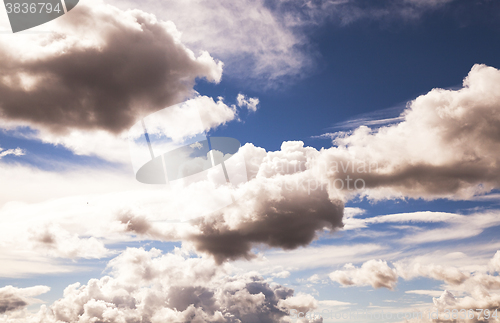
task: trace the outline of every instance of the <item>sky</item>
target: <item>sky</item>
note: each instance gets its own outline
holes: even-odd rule
[[[19,323],[225,322],[229,323],[410,322],[500,322],[500,86],[500,2],[493,0],[238,0],[81,0],[76,7],[56,19],[24,31],[12,33],[6,6],[0,8],[0,182],[0,322]]]

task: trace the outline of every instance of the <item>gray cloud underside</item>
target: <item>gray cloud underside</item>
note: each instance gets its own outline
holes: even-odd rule
[[[124,12],[95,1],[88,4],[83,3],[74,9],[69,16],[57,20],[59,32],[46,35],[41,34],[28,40],[24,47],[2,46],[0,53],[0,116],[5,120],[25,122],[60,132],[73,128],[84,129],[102,129],[117,133],[129,128],[138,117],[182,101],[190,94],[196,77],[205,78],[211,81],[219,81],[222,68],[206,53],[197,58],[176,39],[175,26],[157,20],[153,16],[137,10]],[[88,36],[82,30],[87,29],[92,31]],[[31,54],[23,58],[24,50]]]

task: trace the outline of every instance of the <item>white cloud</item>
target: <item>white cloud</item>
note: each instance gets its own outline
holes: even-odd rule
[[[164,139],[169,138],[175,142],[194,136],[218,127],[234,120],[239,120],[237,106],[224,103],[223,98],[219,97],[216,101],[212,98],[196,94],[194,97],[183,102],[152,114],[147,120],[146,125],[149,136],[154,135]],[[43,128],[39,128],[27,134],[22,127],[18,127],[18,122],[0,121],[0,127],[10,129],[9,134],[14,136],[32,140],[38,140],[44,143],[63,146],[76,155],[95,156],[111,162],[117,162],[128,166],[131,161],[130,138],[128,129],[120,133],[116,134],[103,130],[72,129],[63,134],[55,133]],[[139,133],[132,132],[133,136],[143,134],[142,124]],[[9,149],[8,153],[22,153],[19,148],[14,151]],[[0,152],[0,158],[5,152]]]
[[[287,278],[289,277],[291,273],[288,271],[283,271],[273,274],[273,277],[280,278]]]
[[[332,300],[322,300],[318,301],[319,305],[323,307],[333,307],[344,306],[353,305],[352,303],[340,301]]]
[[[296,296],[290,297],[286,299],[279,301],[278,306],[285,309],[294,309],[298,311],[304,313],[312,309],[316,309],[318,306],[318,302],[312,295],[300,293]]]
[[[417,277],[426,277],[431,278],[437,280],[442,280],[449,284],[456,285],[460,285],[468,279],[469,275],[470,274],[466,273],[455,267],[430,264],[424,265],[418,262],[418,259],[416,259],[412,261],[410,265],[404,265],[403,262],[396,262],[394,265],[397,271],[397,274],[406,280],[413,279]]]
[[[440,322],[482,322],[486,319],[482,315],[480,320],[477,311],[474,319],[465,320],[446,317],[445,309],[451,310],[455,309],[459,312],[463,309],[490,309],[490,322],[498,322],[498,318],[491,318],[492,312],[500,306],[500,276],[485,274],[496,259],[496,253],[490,263],[478,264],[469,267],[468,262],[477,261],[473,258],[467,259],[464,254],[453,253],[445,255],[435,253],[434,255],[410,257],[405,261],[398,261],[393,264],[396,269],[391,271],[394,276],[388,274],[377,277],[372,275],[382,267],[390,270],[386,262],[372,260],[365,263],[360,267],[356,267],[348,263],[343,270],[336,271],[329,275],[332,279],[344,285],[364,286],[371,284],[374,288],[378,282],[380,288],[380,277],[385,282],[387,277],[392,277],[393,284],[384,287],[390,286],[394,288],[398,277],[408,280],[423,277],[443,281],[446,290],[442,291],[430,290],[409,290],[404,292],[408,294],[424,295],[433,296],[434,308],[430,310],[426,304],[415,304],[412,310],[422,312],[424,317],[408,319],[411,323],[436,322],[430,319],[429,314],[439,312]],[[450,260],[455,261],[460,267],[445,264]],[[404,309],[398,308],[393,310],[400,312]],[[375,267],[375,270],[368,270],[369,267]]]
[[[495,255],[491,261],[491,265],[494,271],[500,272],[500,251],[497,251]]]
[[[402,242],[408,244],[417,244],[450,240],[456,240],[463,239],[480,235],[487,228],[500,225],[500,220],[498,217],[498,211],[488,211],[490,212],[479,213],[466,216],[462,215],[448,222],[448,226],[444,228],[424,230],[424,231],[409,235],[402,239]]]
[[[109,263],[110,275],[98,279],[91,279],[85,286],[77,283],[68,286],[64,292],[64,296],[47,308],[43,307],[35,314],[24,312],[14,316],[0,317],[0,322],[10,322],[14,323],[38,320],[49,323],[60,321],[75,322],[104,321],[116,322],[133,321],[148,321],[156,323],[168,321],[233,322],[281,322],[292,306],[303,309],[307,311],[318,303],[313,297],[300,294],[294,297],[294,290],[276,284],[270,285],[256,273],[232,276],[227,273],[229,266],[217,266],[212,259],[200,257],[191,258],[182,249],[176,249],[173,253],[163,254],[157,248],[147,251],[143,249],[129,248]]]
[[[182,41],[195,50],[206,50],[225,62],[228,75],[239,80],[249,78],[253,80],[258,79],[264,79],[267,86],[275,86],[278,80],[282,81],[286,76],[295,76],[303,74],[306,68],[311,66],[311,60],[308,56],[300,47],[305,45],[305,39],[299,34],[284,25],[278,11],[274,11],[267,6],[264,0],[256,0],[232,1],[228,0],[207,2],[199,0],[179,1],[168,1],[148,0],[141,2],[141,7],[155,13],[163,19],[173,21],[182,34]],[[137,6],[135,2],[124,0],[113,0],[112,3],[124,9],[130,7]]]
[[[330,171],[329,180],[345,179],[348,174],[351,179],[361,178],[366,188],[361,194],[373,199],[380,199],[406,197],[433,199],[439,197],[465,199],[488,192],[500,185],[498,165],[500,144],[497,139],[500,120],[496,117],[500,104],[500,70],[482,65],[475,65],[465,79],[463,88],[459,90],[435,89],[409,103],[402,122],[373,130],[365,126],[357,128],[354,132],[337,137],[334,142],[340,147],[324,150],[317,161],[319,165],[330,167],[344,163],[345,171],[340,166],[337,172]],[[375,165],[371,170],[351,168],[371,164]]]
[[[383,198],[409,196],[467,198],[480,191],[496,187],[496,164],[495,118],[490,117],[499,103],[500,70],[480,65],[472,69],[461,90],[434,90],[412,102],[403,122],[371,132],[366,128],[360,128],[350,135],[337,139],[341,146],[319,151],[300,142],[284,142],[279,151],[269,152],[248,144],[240,149],[245,156],[249,182],[237,189],[248,194],[232,206],[190,224],[166,226],[165,215],[176,214],[167,220],[192,219],[193,215],[203,215],[213,196],[205,194],[208,183],[197,183],[185,191],[169,192],[141,185],[123,173],[74,169],[59,175],[20,166],[12,166],[2,174],[5,184],[2,198],[6,201],[18,201],[1,210],[7,214],[17,212],[24,215],[16,218],[22,222],[33,217],[34,211],[42,213],[33,224],[45,225],[46,221],[62,216],[72,218],[62,228],[72,236],[120,241],[135,235],[157,239],[187,241],[199,251],[210,253],[222,260],[253,256],[251,249],[259,245],[291,249],[307,245],[326,229],[332,231],[341,227],[342,207],[341,199],[346,200],[356,194],[364,194],[371,198]],[[498,224],[496,212],[485,212],[466,216],[444,213],[422,213],[391,215],[365,220],[356,219],[359,209],[346,212],[346,226],[352,228],[360,228],[374,223],[420,221],[445,221],[449,227],[409,235],[401,242],[420,243],[453,239],[480,234],[485,228]],[[360,174],[357,163],[369,163],[374,161],[377,166],[372,172],[361,173],[369,189],[356,191],[327,189],[318,184],[325,180],[344,179],[346,174]],[[216,110],[222,113],[211,124],[216,125],[235,118],[234,110],[220,102],[202,96]],[[53,181],[59,192],[39,191],[39,184]],[[130,219],[124,222],[119,217],[120,212],[130,212]],[[191,203],[193,191],[201,196],[197,204]],[[137,231],[133,227],[152,228],[152,221],[156,230]],[[49,198],[54,200],[35,206],[21,203],[39,203]],[[90,201],[89,208],[82,208],[79,202],[85,206]],[[104,254],[102,249],[95,256]],[[461,167],[468,172],[456,170]],[[134,221],[143,222],[143,227]]]
[[[397,282],[397,276],[396,271],[388,266],[387,262],[380,260],[369,260],[360,267],[356,267],[351,264],[346,264],[342,270],[335,271],[329,274],[330,279],[339,283],[345,286],[365,286],[369,285],[375,288],[386,288],[393,290]]]
[[[34,250],[39,250],[53,257],[74,259],[75,258],[102,258],[112,254],[107,250],[102,241],[100,241],[93,237],[87,238],[80,238],[77,234],[73,234],[62,228],[57,224],[43,227],[33,227],[29,229],[29,242]]]
[[[36,286],[25,288],[18,288],[11,286],[7,286],[0,289],[0,314],[8,312],[21,310],[30,304],[41,302],[38,300],[31,297],[46,293],[51,289],[47,286]]]
[[[343,26],[361,20],[409,20],[414,21],[427,12],[442,7],[450,0],[430,0],[418,1],[414,0],[365,2],[355,0],[327,1],[288,0],[284,1],[243,0],[236,2],[227,0],[210,2],[199,0],[175,1],[146,0],[141,2],[141,7],[151,12],[155,12],[161,19],[173,21],[182,34],[182,41],[196,50],[206,50],[226,63],[226,75],[239,79],[265,79],[267,86],[274,86],[308,74],[314,65],[314,57],[318,55],[311,49],[310,42],[307,38],[306,28],[319,26],[328,21]],[[123,9],[136,6],[132,0],[112,0],[111,3]]]
[[[52,258],[101,258],[109,255],[106,244],[137,239],[148,239],[182,241],[193,246],[198,250],[212,254],[221,262],[230,259],[253,256],[251,249],[258,244],[287,249],[292,249],[306,245],[317,238],[317,233],[327,230],[335,230],[341,226],[343,204],[323,191],[308,192],[306,188],[287,190],[281,181],[292,182],[311,176],[307,171],[299,171],[275,178],[253,174],[249,182],[235,189],[237,194],[246,196],[229,207],[208,215],[205,211],[213,209],[215,195],[228,193],[226,185],[215,190],[207,181],[193,184],[182,190],[171,190],[137,183],[132,174],[106,169],[95,170],[84,167],[76,167],[60,172],[45,171],[22,165],[5,165],[0,173],[3,184],[0,202],[1,241],[12,250]],[[240,150],[249,160],[248,167],[260,167],[266,152],[249,144]],[[297,153],[304,154],[294,149],[274,153],[275,157],[292,159]],[[33,269],[24,257],[18,257],[18,267],[26,266],[23,273],[32,273]],[[40,191],[39,187],[48,183],[56,189]],[[191,222],[180,222],[207,215]]]
[[[249,110],[253,112],[255,112],[257,111],[257,107],[259,103],[259,99],[257,98],[248,98],[243,94],[239,93],[237,97],[237,103],[239,107],[245,107]]]
[[[411,245],[450,240],[458,240],[480,235],[485,229],[499,225],[500,222],[497,210],[486,211],[465,215],[442,212],[434,212],[428,211],[405,213],[393,214],[377,216],[361,219],[355,217],[364,211],[353,209],[346,213],[344,220],[344,230],[350,230],[370,227],[368,226],[383,223],[411,223],[412,227],[399,227],[403,230],[408,229],[415,232],[407,232],[404,237],[398,241],[402,243]],[[425,229],[418,226],[424,223],[441,223],[445,224],[441,228],[433,229]]]
[[[439,290],[408,290],[410,291],[405,291],[405,293],[410,294],[423,295],[428,296],[437,297],[441,296],[443,292]]]
[[[0,147],[0,159],[8,155],[20,156],[25,155],[25,151],[22,149],[18,147],[19,148],[5,150]]]

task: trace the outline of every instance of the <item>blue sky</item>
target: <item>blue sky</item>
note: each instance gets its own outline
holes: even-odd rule
[[[343,313],[359,310],[398,313],[500,308],[499,172],[500,82],[500,3],[492,0],[310,1],[183,1],[85,0],[64,16],[19,34],[11,34],[6,12],[0,11],[0,180],[4,183],[0,196],[0,322],[251,322],[335,322],[327,318],[312,320],[290,318],[290,310]],[[140,120],[144,120],[157,156],[182,145],[196,144],[199,135],[237,138],[242,144],[239,152],[226,161],[229,172],[219,164],[188,182],[172,181],[166,186],[142,184],[134,177],[149,155]],[[337,189],[327,184],[346,181],[346,176],[363,181],[362,189]],[[375,163],[375,170],[359,172],[358,165]],[[367,322],[362,318],[350,318],[345,322]],[[409,322],[434,322],[424,317]],[[244,173],[244,182],[233,181]],[[318,189],[318,181],[329,189]],[[387,322],[404,322],[399,317]]]

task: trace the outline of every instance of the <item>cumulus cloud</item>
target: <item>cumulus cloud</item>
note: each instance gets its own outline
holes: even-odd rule
[[[345,286],[367,286],[369,285],[375,288],[382,288],[382,287],[393,290],[397,282],[398,275],[395,270],[388,266],[387,262],[380,260],[370,260],[364,263],[363,263],[361,267],[356,267],[352,264],[346,264],[342,270],[335,271],[329,274],[330,279],[339,283]]]
[[[245,107],[249,110],[253,112],[255,112],[257,111],[257,107],[259,103],[259,99],[257,98],[248,98],[243,94],[239,93],[237,97],[237,102],[239,107]]]
[[[234,105],[226,104],[221,96],[215,101],[212,97],[197,95],[181,103],[167,108],[155,113],[148,119],[147,130],[150,135],[157,135],[164,138],[168,137],[174,140],[186,138],[214,129],[231,121],[238,120],[239,109]],[[131,158],[129,129],[123,132],[116,134],[103,130],[70,129],[64,134],[55,133],[46,129],[39,129],[27,133],[23,132],[24,128],[15,128],[9,131],[10,135],[43,142],[64,147],[68,149],[76,155],[93,156],[112,162],[120,163],[128,166]],[[12,122],[4,122],[2,127],[9,128],[16,127]],[[143,133],[142,124],[139,133]]]
[[[135,183],[132,176],[107,171],[97,172],[79,169],[56,176],[50,173],[19,166],[5,166],[0,174],[5,185],[1,196],[4,201],[40,202],[46,199],[53,199],[40,209],[44,215],[37,218],[39,227],[44,227],[48,220],[56,224],[63,210],[73,225],[62,227],[72,236],[121,241],[134,236],[164,240],[180,240],[190,244],[198,250],[214,255],[220,261],[242,257],[251,258],[253,247],[265,246],[291,249],[307,245],[325,230],[331,231],[342,227],[342,200],[347,200],[351,194],[365,194],[372,198],[400,197],[404,196],[433,198],[440,197],[467,198],[479,191],[496,187],[497,143],[495,135],[495,110],[499,101],[498,90],[500,70],[479,65],[474,67],[465,81],[465,87],[460,90],[434,90],[412,102],[405,113],[403,122],[373,131],[362,128],[339,139],[344,145],[319,151],[300,142],[284,142],[280,150],[267,152],[250,144],[243,146],[240,151],[245,157],[249,182],[237,188],[243,197],[228,208],[179,226],[166,224],[165,220],[193,219],[193,215],[203,215],[206,208],[213,203],[211,194],[192,204],[192,193],[206,191],[206,183],[198,183],[184,190],[167,192]],[[485,228],[498,222],[496,212],[486,212],[468,216],[453,214],[422,213],[391,215],[359,221],[351,213],[345,220],[347,228],[361,227],[374,223],[417,221],[448,222],[450,226],[408,236],[408,243],[456,239],[466,232],[468,236],[480,234]],[[356,190],[341,190],[319,184],[336,179],[343,179],[350,174],[363,175],[367,188]],[[236,117],[233,109],[209,98],[202,98],[222,113],[214,124]],[[14,204],[2,210],[6,219],[12,214],[33,214],[35,205]],[[58,181],[59,192],[39,192],[37,181],[45,182]],[[17,231],[8,229],[13,226],[5,224],[5,240]],[[86,204],[92,196],[92,207],[82,209],[79,203]],[[458,170],[462,167],[475,172],[465,174]],[[118,217],[122,212],[129,212],[130,218]],[[364,165],[365,173],[359,171],[358,164]],[[370,174],[369,162],[376,162]],[[91,195],[99,192],[107,194],[99,197]],[[154,221],[155,225],[148,225],[149,221]],[[74,198],[63,198],[73,194]],[[472,226],[469,218],[474,219]]]
[[[309,196],[302,193],[289,194],[286,190],[271,200],[266,195],[272,193],[269,189],[275,189],[273,182],[266,185],[256,185],[240,200],[223,211],[200,219],[193,223],[200,232],[187,238],[194,244],[197,250],[212,253],[220,263],[227,259],[235,259],[241,257],[249,258],[253,255],[249,252],[253,246],[260,243],[272,247],[278,247],[286,249],[294,249],[300,246],[307,246],[316,236],[316,232],[325,229],[335,229],[342,226],[342,203],[330,201],[325,191]]]
[[[500,251],[497,251],[495,255],[491,261],[491,265],[494,271],[500,272]]]
[[[488,309],[491,313],[500,307],[500,276],[486,273],[496,261],[498,250],[489,264],[477,265],[470,271],[464,265],[460,267],[436,263],[436,259],[446,260],[446,258],[456,257],[456,254],[448,254],[441,258],[431,257],[432,263],[425,257],[413,257],[408,261],[401,260],[393,263],[395,269],[391,269],[386,262],[372,260],[365,262],[360,268],[348,263],[343,270],[339,270],[330,274],[330,278],[346,286],[359,286],[370,285],[394,289],[398,277],[408,280],[423,277],[429,278],[444,282],[444,286],[449,289],[442,292],[431,290],[410,290],[405,293],[422,295],[437,296],[433,298],[433,304],[440,314],[438,322],[481,322],[488,321],[488,318],[477,313],[474,319],[464,320],[457,320],[450,316],[446,317],[445,309],[455,309],[459,310],[464,309]],[[429,319],[429,309],[422,309],[423,317],[412,319],[408,322],[436,322]],[[387,277],[392,278],[392,283],[384,287],[383,283]],[[386,268],[381,272],[388,272],[384,275],[377,276],[373,274],[379,272],[381,268]],[[498,318],[490,318],[489,322],[497,322]],[[454,295],[462,295],[460,298]]]
[[[70,129],[103,129],[117,134],[132,125],[137,117],[182,101],[190,95],[196,78],[205,78],[210,81],[220,82],[223,64],[214,60],[207,52],[203,52],[197,57],[181,43],[179,34],[173,23],[157,20],[155,16],[138,10],[122,11],[99,0],[80,4],[69,14],[51,22],[51,26],[56,32],[45,34],[32,34],[15,41],[10,36],[2,37],[1,63],[0,94],[0,110],[2,119],[49,129],[54,132],[64,132]]]
[[[120,322],[128,321],[171,322],[285,322],[285,317],[292,305],[307,310],[316,303],[314,298],[301,296],[292,299],[294,293],[292,289],[275,284],[271,285],[255,272],[242,275],[231,275],[227,273],[228,268],[217,266],[210,258],[190,257],[178,248],[173,253],[163,254],[157,249],[146,250],[142,249],[130,248],[109,263],[111,274],[100,279],[91,279],[87,284],[82,286],[78,283],[68,286],[64,292],[64,297],[55,302],[45,311],[34,314],[25,313],[23,317],[12,317],[8,322],[24,322],[43,318],[43,322],[82,322],[97,321]]]
[[[303,142],[284,142],[280,150],[267,152],[248,143],[242,149],[250,181],[237,189],[242,197],[232,205],[207,216],[186,223],[182,232],[172,232],[159,225],[160,231],[155,232],[144,222],[142,228],[136,221],[164,221],[175,215],[177,219],[192,219],[192,214],[202,215],[205,205],[209,205],[212,196],[207,196],[193,204],[190,194],[195,191],[204,192],[206,183],[198,183],[185,190],[166,193],[143,187],[139,190],[129,182],[111,194],[99,200],[101,210],[93,216],[107,219],[104,225],[91,229],[86,223],[81,227],[86,229],[78,235],[92,234],[104,238],[105,225],[109,225],[119,233],[184,241],[200,251],[212,254],[220,262],[241,257],[249,258],[253,256],[251,249],[260,245],[291,249],[309,244],[324,230],[332,231],[342,227],[342,202],[357,194],[365,195],[371,198],[410,197],[435,198],[439,197],[464,198],[495,188],[500,184],[498,176],[498,147],[496,110],[500,105],[500,70],[482,65],[475,65],[460,90],[435,89],[411,102],[402,122],[372,131],[364,126],[335,140],[339,146],[320,150],[304,146]],[[452,214],[421,214],[378,217],[372,221],[385,222],[404,221],[404,217],[418,221],[439,220],[453,224],[449,230],[440,229],[408,237],[408,242],[442,241],[442,237],[455,240],[465,231],[477,234],[497,221],[495,212],[486,212],[472,216],[475,225],[469,225],[468,216]],[[339,179],[345,183],[349,174],[352,180],[359,174],[366,185],[365,189],[341,189],[321,184]],[[209,98],[202,98],[222,113],[213,124],[235,118],[234,110]],[[131,212],[130,219],[116,218],[118,203],[125,212],[133,201],[144,208],[142,215]],[[7,173],[3,175],[13,182],[19,181]],[[352,225],[353,215],[345,221]],[[125,183],[121,177],[117,183]],[[5,194],[16,193],[10,190]]]
[[[217,101],[210,97],[198,95],[198,96],[181,103],[162,110],[143,119],[149,135],[157,135],[161,137],[166,137],[178,142],[186,138],[193,137],[198,134],[214,129],[231,121],[237,118],[239,111],[235,105],[228,106],[222,97],[218,97]],[[142,125],[141,131],[137,134],[142,135]]]
[[[500,303],[500,294],[490,294],[482,288],[474,290],[469,289],[471,296],[459,297],[455,296],[450,290],[444,290],[440,296],[431,298],[435,307],[431,310],[426,309],[422,311],[423,315],[419,318],[414,318],[407,321],[411,323],[429,323],[433,322],[454,323],[465,323],[488,322],[494,323],[500,321],[498,317],[498,310]],[[470,316],[464,319],[463,310]],[[454,312],[460,313],[456,317]]]
[[[302,312],[305,313],[309,310],[315,310],[318,306],[318,301],[312,296],[308,294],[299,293],[297,296],[293,296],[285,299],[281,299],[278,304],[279,307],[286,309],[294,309],[298,312]]]
[[[459,285],[466,281],[469,277],[469,273],[465,273],[461,270],[455,267],[438,265],[434,264],[429,264],[423,265],[418,262],[418,259],[414,259],[410,264],[404,264],[404,262],[396,262],[394,265],[396,268],[398,275],[405,279],[405,280],[409,280],[418,277],[427,277],[432,279],[445,281],[447,283],[453,285]]]
[[[17,156],[21,156],[25,154],[25,151],[22,149],[18,147],[19,148],[5,150],[0,147],[0,159],[6,156],[11,155]]]
[[[218,263],[243,257],[249,259],[255,256],[250,249],[257,246],[276,247],[288,250],[307,245],[316,238],[318,233],[325,230],[332,231],[342,227],[343,204],[337,196],[330,196],[326,190],[310,190],[306,183],[314,177],[310,170],[297,168],[297,159],[308,160],[315,151],[298,142],[284,143],[280,152],[266,153],[263,149],[247,144],[239,150],[245,157],[249,181],[237,187],[236,194],[239,198],[232,204],[222,209],[190,221],[191,229],[181,234],[175,233],[174,237],[185,242],[199,251],[213,255]],[[184,204],[190,205],[191,190],[204,189],[204,183],[197,183],[180,192],[172,193],[178,198],[185,195]],[[152,236],[159,236],[152,226],[142,222],[140,234]],[[186,207],[181,202],[176,210],[179,216]],[[203,202],[210,203],[210,196],[207,201],[198,201],[197,205],[203,205]],[[132,212],[130,218],[138,220]],[[282,164],[290,164],[282,169]]]
[[[244,192],[240,199],[231,205],[220,211],[192,221],[200,232],[187,238],[199,251],[208,252],[214,255],[218,262],[241,257],[252,258],[250,251],[255,244],[264,244],[271,247],[279,247],[285,249],[292,249],[309,244],[316,236],[317,232],[325,229],[332,230],[342,227],[343,204],[336,196],[330,197],[326,190],[316,190],[312,191],[306,186],[296,184],[307,182],[313,175],[307,170],[300,171],[291,167],[287,171],[275,168],[279,164],[296,165],[297,158],[306,160],[311,149],[303,147],[302,143],[292,142],[283,144],[281,151],[265,155],[261,149],[248,144],[242,148],[242,152],[250,162],[247,166],[252,179],[241,188]],[[258,170],[254,169],[256,160],[261,160]]]
[[[342,227],[343,204],[337,196],[332,196],[325,190],[310,190],[306,184],[312,175],[309,170],[297,167],[296,158],[307,162],[317,151],[297,142],[284,143],[281,151],[268,154],[264,149],[248,144],[241,148],[241,153],[245,156],[250,177],[248,182],[235,188],[236,196],[241,196],[233,205],[207,215],[206,210],[211,208],[218,193],[226,194],[227,186],[219,187],[214,194],[208,194],[213,188],[206,181],[195,183],[181,190],[168,190],[158,187],[140,185],[130,174],[113,171],[78,168],[60,173],[37,170],[26,166],[12,165],[0,172],[0,176],[5,184],[1,202],[4,206],[0,211],[2,222],[2,241],[12,249],[40,256],[70,258],[101,258],[109,254],[106,244],[143,239],[167,241],[181,241],[199,251],[213,255],[219,263],[232,259],[253,257],[252,247],[276,247],[288,250],[308,245],[323,232],[332,232]],[[40,192],[34,183],[51,182],[59,191]],[[29,181],[18,181],[19,174],[30,174]],[[290,165],[282,169],[278,161]],[[22,257],[17,260],[24,264],[26,259]],[[193,196],[198,196],[197,203],[193,203]],[[31,272],[30,266],[24,270]]]
[[[497,113],[500,108],[500,70],[483,65],[475,65],[464,80],[464,88],[457,90],[435,89],[409,103],[407,110],[403,113],[404,121],[374,130],[364,126],[336,138],[334,142],[339,147],[325,150],[318,160],[319,165],[328,165],[330,180],[339,178],[345,181],[348,175],[352,179],[362,179],[366,189],[363,194],[374,199],[393,197],[421,197],[430,199],[438,197],[457,198],[467,198],[489,191],[500,186],[498,162],[500,120]],[[370,169],[365,165],[374,165]]]
[[[19,310],[24,308],[28,305],[39,301],[33,298],[33,296],[37,296],[46,293],[51,289],[47,286],[43,286],[39,285],[41,286],[37,286],[26,288],[18,288],[11,286],[7,286],[0,289],[0,314],[3,314],[7,312]]]
[[[55,207],[58,211],[62,205],[78,224],[78,236],[94,236],[98,238],[128,239],[127,234],[163,240],[180,240],[190,244],[199,251],[210,253],[219,261],[253,256],[251,249],[260,245],[290,249],[307,245],[326,229],[331,231],[342,227],[342,200],[352,192],[373,197],[410,196],[438,197],[443,195],[453,197],[458,191],[473,194],[469,188],[495,180],[495,176],[484,178],[464,177],[451,166],[463,162],[462,157],[477,151],[476,158],[471,163],[486,172],[493,173],[495,166],[495,139],[490,130],[466,127],[471,133],[457,144],[454,140],[462,134],[455,132],[449,138],[444,135],[464,122],[464,117],[450,118],[451,111],[459,110],[467,115],[467,122],[490,122],[495,119],[486,115],[496,108],[497,92],[491,90],[500,71],[483,66],[475,66],[466,80],[466,87],[458,91],[434,90],[412,102],[403,122],[361,135],[357,133],[338,139],[349,143],[343,146],[320,150],[304,146],[303,142],[285,142],[279,151],[269,152],[249,144],[241,148],[250,181],[238,188],[244,196],[228,208],[184,224],[180,232],[175,225],[163,226],[160,221],[191,218],[194,213],[202,216],[205,206],[210,204],[211,196],[206,196],[193,205],[191,193],[206,190],[205,183],[198,183],[181,191],[162,191],[132,183],[133,179],[124,180],[124,175],[85,173],[75,177],[67,174],[56,180],[64,185],[63,192],[48,196],[53,199],[79,190],[82,185],[75,185],[74,180],[83,181],[84,194],[90,194],[98,187],[108,194],[99,198],[93,197],[94,207],[83,210],[76,206],[89,200],[84,196],[48,203],[43,209],[45,214],[50,214],[50,208]],[[453,227],[445,235],[442,229],[408,237],[412,242],[439,241],[435,238],[457,239],[465,230],[478,235],[486,227],[496,222],[497,215],[491,212],[476,214],[472,231],[467,216],[452,214],[430,214],[423,212],[416,214],[390,215],[354,223],[352,214],[346,218],[346,225],[361,227],[373,223],[411,221],[438,221],[451,223]],[[48,173],[15,167],[2,175],[10,184],[32,193],[15,196],[15,190],[6,190],[4,199],[24,201],[41,198],[36,186],[30,190],[31,181],[22,183],[13,175],[28,172],[45,182],[56,179]],[[357,172],[363,175],[369,189],[349,191],[333,189],[317,184],[323,180],[337,179]],[[440,165],[426,165],[425,169],[449,167],[448,182],[456,182],[458,186],[449,186],[438,177],[411,171],[400,177],[400,169],[422,169],[419,165],[432,162]],[[219,104],[209,98],[204,98],[223,113],[216,123],[235,117],[231,108]],[[371,173],[360,173],[357,163],[369,162],[376,161]],[[144,209],[140,213],[130,212],[129,217],[116,217],[123,211],[128,212],[135,204]],[[31,212],[29,207],[16,205],[3,212]],[[87,214],[88,224],[75,220],[75,214]],[[440,107],[430,104],[443,96],[447,98]],[[102,188],[102,176],[109,178],[109,186]],[[408,150],[409,142],[413,142],[418,151]],[[432,129],[427,131],[417,131],[420,127]],[[417,185],[426,175],[429,179]],[[155,226],[150,225],[148,221],[155,221]],[[381,178],[392,179],[385,183]],[[468,138],[476,138],[473,144]],[[434,191],[439,187],[440,194]]]

